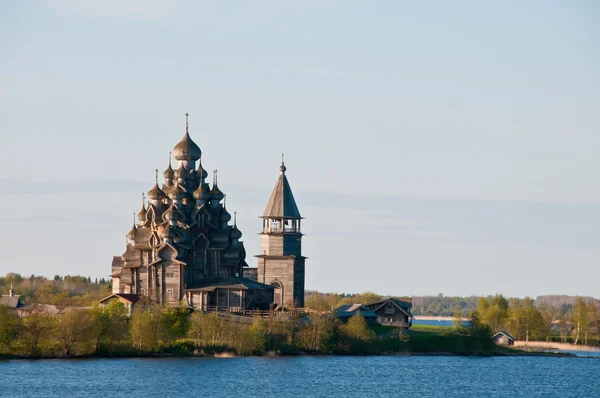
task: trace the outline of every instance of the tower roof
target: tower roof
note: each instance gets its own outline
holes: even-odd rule
[[[282,162],[280,168],[280,175],[274,188],[263,215],[263,218],[294,218],[298,219],[302,218],[297,206],[289,183],[285,173],[287,169],[283,161]]]
[[[186,112],[186,130],[185,134],[183,138],[174,148],[172,153],[176,160],[180,161],[187,160],[195,161],[201,158],[201,151],[197,144],[192,140],[189,134],[188,123],[188,115]]]

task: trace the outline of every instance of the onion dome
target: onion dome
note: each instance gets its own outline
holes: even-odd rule
[[[171,152],[169,152],[169,163],[168,167],[163,173],[163,177],[166,179],[173,179],[175,174],[173,169],[171,165]]]
[[[219,219],[221,223],[228,223],[231,219],[232,218],[230,213],[227,211],[225,207],[223,207],[222,211],[221,209],[220,217]]]
[[[208,177],[208,173],[203,167],[200,160],[197,170],[198,176],[198,177],[202,179],[202,180]]]
[[[224,194],[220,190],[216,184],[213,184],[213,187],[211,191],[210,192],[211,199],[215,200],[220,201],[224,198]]]
[[[132,228],[133,229],[131,229],[127,235],[127,236],[130,240],[134,240],[136,236],[137,230],[136,226],[134,224]]]
[[[174,147],[173,152],[173,156],[179,161],[195,161],[201,158],[201,151],[197,144],[196,145],[189,135],[188,120],[189,114],[186,113],[186,131],[184,136],[182,140]]]
[[[166,195],[158,185],[159,184],[155,184],[155,185],[148,193],[148,198],[151,200],[161,200],[167,197],[166,196]]]
[[[173,188],[171,189],[169,193],[169,197],[173,200],[177,200],[182,199],[186,196],[186,192],[183,190],[179,184],[175,184]]]
[[[147,220],[147,211],[144,205],[143,205],[141,210],[140,211],[137,215],[137,219],[141,222],[139,223],[145,223]]]
[[[180,219],[178,210],[173,206],[170,206],[165,212],[163,215],[163,219],[166,221],[175,221],[175,222]]]
[[[178,169],[174,171],[174,177],[184,179],[186,176],[186,171],[182,164]]]
[[[238,245],[233,245],[228,247],[224,252],[224,259],[227,260],[238,260],[240,256],[240,251],[239,242]]]
[[[242,232],[238,229],[236,224],[235,223],[231,230],[230,234],[230,238],[233,239],[237,239],[237,240],[241,239],[242,235]]]
[[[203,186],[203,184],[200,184],[197,189],[193,192],[193,197],[197,200],[208,200],[210,197],[209,193]]]
[[[142,193],[142,208],[140,211],[137,215],[137,219],[143,224],[147,221],[147,211],[145,205],[145,195],[146,194]]]

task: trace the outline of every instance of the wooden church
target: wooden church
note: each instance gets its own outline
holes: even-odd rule
[[[182,140],[173,148],[172,155],[177,162],[176,169],[172,167],[170,154],[168,168],[163,172],[164,183],[160,187],[157,169],[155,185],[147,194],[148,203],[143,195],[141,209],[128,234],[125,252],[120,256],[114,256],[112,263],[112,287],[115,298],[122,294],[137,295],[157,304],[173,306],[184,304],[200,310],[237,312],[293,305],[302,307],[304,302],[305,257],[301,254],[301,217],[286,175],[286,167],[282,159],[279,177],[262,217],[262,253],[258,256],[259,268],[250,268],[246,262],[246,250],[235,218],[228,211],[224,202],[225,194],[219,189],[217,171],[213,173],[212,188],[207,181],[208,174],[201,162],[202,153],[199,147],[190,137],[188,117],[186,113],[186,129]]]

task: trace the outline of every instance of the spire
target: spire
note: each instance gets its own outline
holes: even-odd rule
[[[234,211],[234,226],[237,226],[237,211]]]
[[[284,153],[282,153],[282,161],[280,167],[280,174],[284,176],[287,169],[285,165],[284,158]]]
[[[186,134],[190,135],[189,134],[189,113],[186,112],[185,117],[186,115]]]
[[[158,174],[159,170],[157,169],[155,169],[155,182],[158,187]]]
[[[297,207],[289,182],[285,173],[287,169],[283,161],[284,159],[282,155],[282,162],[280,166],[280,175],[274,188],[266,208],[263,214],[263,218],[287,218],[298,219],[302,218]]]

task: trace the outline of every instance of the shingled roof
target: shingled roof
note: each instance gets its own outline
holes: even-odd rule
[[[301,218],[301,216],[295,201],[289,182],[285,174],[286,168],[283,162],[280,168],[280,175],[274,188],[263,215],[263,218]]]
[[[263,284],[249,279],[229,276],[224,276],[222,277],[211,277],[205,278],[187,287],[185,290],[206,291],[213,291],[218,288],[246,290],[271,290],[275,288],[269,285]]]
[[[14,309],[20,307],[20,296],[18,295],[11,295],[13,296],[7,295],[2,295],[0,301],[0,305],[1,305],[7,308],[11,308]]]

